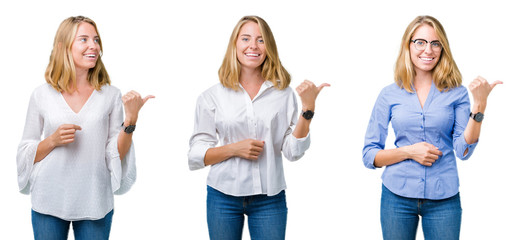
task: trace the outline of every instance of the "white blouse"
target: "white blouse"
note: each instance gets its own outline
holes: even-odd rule
[[[282,90],[276,89],[270,81],[265,81],[257,95],[252,100],[242,86],[239,92],[228,88],[220,84],[214,86],[202,93],[197,102],[194,128],[194,132],[190,140],[189,161],[189,168],[193,170],[205,168],[204,160],[207,149],[215,147],[219,143],[225,145],[248,139],[262,140],[266,143],[257,161],[234,157],[213,165],[210,170],[207,180],[208,185],[226,194],[236,196],[247,196],[259,194],[276,195],[286,188],[281,153],[289,160],[294,161],[302,157],[310,144],[310,136],[298,139],[291,134],[299,117],[296,96],[290,87]]]
[[[128,191],[136,179],[136,169],[133,142],[124,159],[120,160],[118,151],[117,142],[123,119],[123,109],[120,90],[115,87],[107,85],[103,86],[100,91],[94,91],[82,108],[79,113],[73,112],[61,94],[48,84],[44,84],[34,90],[29,103],[23,136],[18,148],[17,163],[19,190],[25,194],[31,194],[32,209],[37,212],[54,216],[68,221],[101,219],[113,209],[113,194],[122,194]],[[54,148],[43,160],[34,164],[37,147],[41,140],[53,134],[61,124],[73,124],[78,125],[83,129],[75,132],[75,142]]]

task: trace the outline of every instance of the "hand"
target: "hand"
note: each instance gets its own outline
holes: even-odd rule
[[[57,147],[60,146],[74,142],[75,132],[82,129],[81,128],[81,127],[77,125],[71,124],[64,124],[60,126],[59,126],[57,130],[50,136],[51,143],[53,147]]]
[[[258,160],[258,156],[260,155],[263,150],[264,145],[264,141],[255,140],[251,139],[247,139],[242,141],[232,144],[233,155],[242,158],[250,160]]]
[[[474,101],[474,105],[482,105],[484,111],[484,107],[486,107],[487,98],[490,93],[497,84],[501,84],[504,82],[497,80],[495,81],[491,84],[488,83],[487,80],[480,76],[477,77],[477,78],[472,81],[469,85],[469,89],[471,92],[473,96]]]
[[[155,98],[155,96],[151,95],[146,96],[145,98],[141,98],[140,94],[135,91],[132,90],[124,95],[122,98],[123,103],[126,117],[125,121],[125,125],[133,125],[137,122],[138,114],[138,113],[144,104],[151,98]]]
[[[438,148],[431,144],[425,142],[421,142],[408,146],[406,146],[407,153],[409,154],[410,158],[424,166],[432,166],[432,165],[442,154],[442,153]]]
[[[296,89],[297,92],[301,99],[303,110],[310,110],[314,111],[315,109],[315,102],[317,97],[321,90],[325,87],[330,86],[330,84],[326,83],[321,84],[318,88],[312,81],[306,80],[300,84]]]

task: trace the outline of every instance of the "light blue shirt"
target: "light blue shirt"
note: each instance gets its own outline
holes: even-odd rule
[[[421,142],[426,142],[438,147],[443,154],[430,167],[424,166],[410,158],[386,167],[382,176],[383,183],[389,190],[398,195],[405,197],[425,199],[444,199],[459,193],[459,182],[456,163],[456,156],[462,160],[468,159],[478,143],[467,144],[463,133],[469,120],[470,104],[467,89],[462,86],[441,92],[433,84],[422,109],[416,93],[410,93],[393,83],[382,90],[378,97],[374,107],[366,133],[363,151],[363,161],[367,168],[375,169],[374,160],[377,153],[384,148],[387,135],[389,122],[391,122],[395,133],[395,144],[397,148]],[[462,154],[468,149],[467,155]]]

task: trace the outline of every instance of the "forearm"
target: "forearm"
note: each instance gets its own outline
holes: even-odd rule
[[[55,147],[51,139],[51,137],[47,137],[47,138],[40,142],[38,145],[34,161],[34,163],[36,163],[44,159]]]
[[[204,163],[206,166],[216,164],[224,161],[230,158],[234,157],[234,151],[232,147],[232,144],[228,144],[223,146],[211,148],[208,149],[204,158]]]
[[[136,125],[137,118],[130,120],[126,119],[123,124],[123,129],[119,132],[118,139],[118,145],[117,143],[119,155],[121,160],[125,157],[131,146],[132,141],[133,133],[128,133],[124,132],[124,126],[135,125]]]
[[[294,137],[299,138],[303,138],[307,136],[309,132],[309,127],[311,122],[311,118],[310,120],[305,119],[304,117],[300,116],[295,128],[292,134],[293,134]]]
[[[478,141],[480,134],[482,122],[477,122],[473,119],[471,117],[468,122],[467,126],[464,131],[464,134],[465,140],[468,144],[472,144]],[[472,113],[474,113],[474,114],[479,112],[484,113],[486,108],[486,104],[487,103],[483,104],[475,103],[472,109]]]
[[[381,167],[391,165],[402,161],[411,158],[406,150],[407,147],[401,147],[401,148],[382,150],[381,150],[376,154],[373,165],[376,167]]]

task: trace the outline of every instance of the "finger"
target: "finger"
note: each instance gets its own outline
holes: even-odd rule
[[[147,102],[149,99],[154,98],[156,97],[153,95],[148,95],[144,98],[143,99],[143,104]]]
[[[492,90],[496,85],[500,84],[503,84],[503,82],[499,80],[494,81],[491,85],[490,83],[490,86]]]
[[[65,129],[60,131],[60,135],[67,135],[74,134],[76,131],[76,129]]]
[[[68,129],[72,129],[81,130],[81,127],[77,125],[71,124],[64,124],[59,127],[63,130]]]
[[[327,83],[325,83],[321,84],[318,88],[318,92],[319,92],[325,87],[330,87],[331,85]]]
[[[253,151],[259,153],[263,151],[263,148],[261,147],[255,147],[257,146],[253,147],[252,146],[251,151]]]
[[[264,143],[264,141],[256,140],[252,140],[251,144],[254,146],[261,147],[263,147]]]

